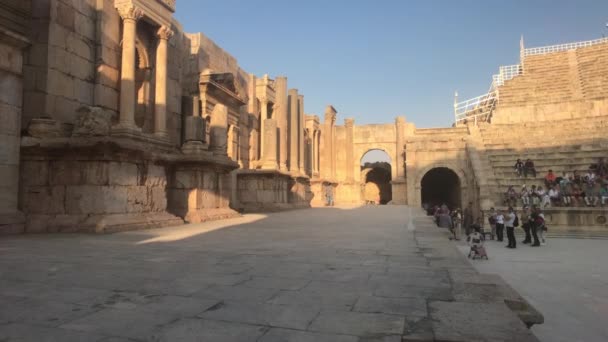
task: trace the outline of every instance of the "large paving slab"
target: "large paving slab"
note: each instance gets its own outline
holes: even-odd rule
[[[490,259],[472,263],[480,272],[497,274],[501,276],[525,298],[545,315],[545,324],[533,326],[532,330],[540,340],[550,342],[591,341],[608,341],[608,265],[605,261],[608,253],[606,248],[608,241],[604,240],[574,239],[548,239],[547,245],[539,248],[534,248],[518,243],[517,250],[505,249],[502,243],[491,241],[486,244]],[[461,252],[466,253],[468,248],[461,245]],[[479,277],[475,281],[481,284],[483,280]],[[523,240],[523,236],[518,236],[518,242]]]
[[[309,209],[264,215],[249,215],[236,219],[177,227],[104,235],[33,235],[4,237],[0,242],[0,340],[39,341],[261,341],[463,341],[536,340],[505,302],[500,280],[479,274],[448,238],[445,231],[436,227],[421,212],[402,206]],[[463,329],[479,311],[490,322],[509,323],[475,330]]]

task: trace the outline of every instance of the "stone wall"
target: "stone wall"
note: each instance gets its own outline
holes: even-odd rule
[[[60,158],[31,158],[26,155],[23,162],[20,181],[22,190],[21,207],[27,216],[26,232],[68,232],[72,231],[91,232],[108,232],[125,229],[144,228],[160,225],[181,224],[182,220],[167,213],[167,171],[165,167],[145,161],[112,161],[94,158],[79,158],[73,155]]]
[[[24,216],[18,209],[18,189],[20,154],[20,139],[23,96],[23,50],[29,43],[26,34],[30,18],[30,1],[20,0],[10,0],[0,5],[0,233],[15,233],[23,231]]]
[[[313,197],[310,182],[308,178],[300,177],[294,178],[290,174],[274,170],[242,170],[237,175],[238,203],[238,210],[248,212],[272,211],[310,207],[310,203]]]

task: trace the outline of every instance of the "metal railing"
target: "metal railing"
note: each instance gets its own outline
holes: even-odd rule
[[[524,57],[528,56],[537,55],[555,52],[565,51],[578,48],[591,46],[604,43],[608,43],[608,37],[593,40],[578,42],[555,45],[542,47],[530,48],[525,49],[523,53]]]
[[[465,101],[459,102],[454,104],[455,118],[456,123],[471,119],[477,121],[481,118],[483,120],[487,120],[495,107],[498,100],[498,92],[494,90],[482,95]]]
[[[523,74],[523,69],[521,65],[517,64],[518,65],[500,66],[498,74],[493,75],[493,86],[495,87],[504,85],[504,82],[514,78],[519,75]]]

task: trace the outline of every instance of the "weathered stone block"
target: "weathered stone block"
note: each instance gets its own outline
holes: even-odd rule
[[[65,213],[64,203],[66,194],[65,186],[30,186],[25,191],[23,201],[23,210],[25,213],[53,214],[60,214]]]
[[[50,163],[49,172],[49,183],[52,185],[108,185],[108,167],[107,163],[94,161],[87,162],[79,161],[54,161]]]
[[[119,100],[118,102],[119,94],[117,90],[100,84],[96,84],[94,89],[94,93],[95,105],[110,109],[115,111],[119,110],[118,109]]]
[[[199,116],[187,116],[184,121],[185,121],[184,125],[184,141],[204,141],[205,130],[204,125],[204,119]]]
[[[109,185],[114,185],[133,186],[138,185],[139,174],[139,170],[136,164],[124,162],[110,162],[108,166],[109,180]]]
[[[167,180],[166,175],[165,168],[162,166],[152,164],[148,164],[147,174],[145,182],[145,186],[154,187],[158,186],[164,188],[167,184]]]
[[[207,190],[203,192],[202,204],[202,208],[209,209],[211,209],[219,207],[218,198],[217,194],[213,191]]]
[[[3,70],[0,70],[0,103],[4,103],[16,107],[21,107],[22,103],[22,82],[21,78],[14,74],[12,74]]]
[[[51,12],[56,14],[56,23],[73,32],[75,28],[75,16],[76,12],[73,7],[60,1],[56,2],[57,7],[56,11]]]
[[[0,43],[0,68],[11,72],[15,74],[21,74],[22,70],[23,59],[22,54],[20,50],[12,46]]]
[[[174,188],[184,188],[188,189],[197,188],[201,184],[199,178],[199,173],[193,170],[179,170],[174,172]]]
[[[163,187],[153,187],[148,189],[148,198],[150,210],[155,212],[164,211],[166,210],[168,205],[167,200],[167,190]]]
[[[66,186],[66,197],[65,201],[67,214],[100,214],[123,213],[127,213],[127,191],[128,187],[120,186],[92,186],[87,185],[83,186]]]
[[[23,161],[20,166],[20,181],[24,186],[35,185],[48,185],[49,167],[49,163],[46,161]]]
[[[78,109],[78,115],[73,133],[73,136],[106,136],[110,134],[112,113],[99,107],[92,107],[86,106]]]
[[[150,207],[148,201],[148,188],[145,186],[128,186],[127,189],[127,212],[144,212],[149,211]]]
[[[217,189],[218,183],[218,177],[217,173],[213,172],[204,172],[203,177],[203,187],[206,189],[213,190]]]
[[[17,165],[19,162],[20,140],[16,137],[12,135],[0,135],[0,163],[3,164]]]

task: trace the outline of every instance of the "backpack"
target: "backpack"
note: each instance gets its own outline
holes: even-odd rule
[[[519,219],[517,215],[516,214],[514,219],[513,226],[515,227],[519,227]]]

